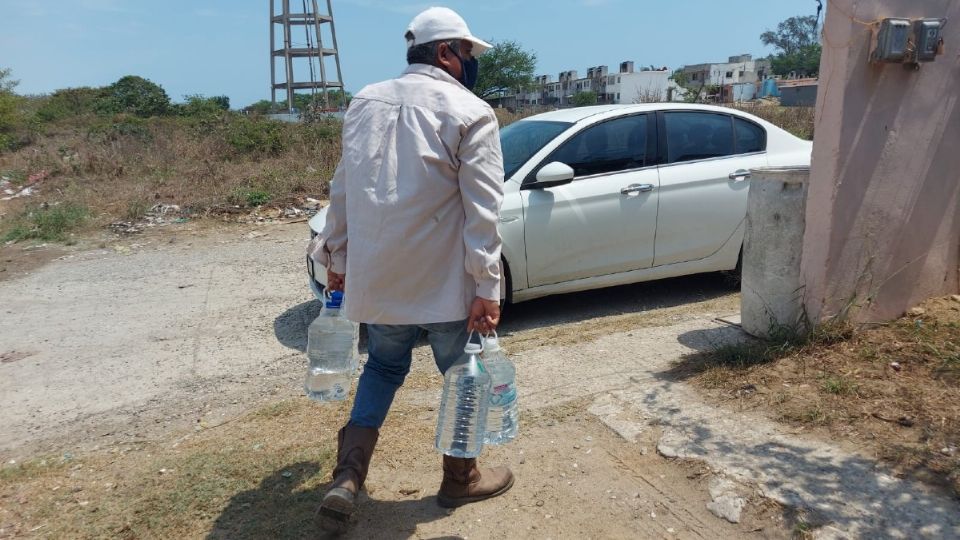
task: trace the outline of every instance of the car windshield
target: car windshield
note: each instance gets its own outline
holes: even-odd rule
[[[505,179],[511,178],[513,174],[537,152],[558,135],[573,124],[565,122],[525,120],[508,125],[500,131],[500,137],[504,163]]]

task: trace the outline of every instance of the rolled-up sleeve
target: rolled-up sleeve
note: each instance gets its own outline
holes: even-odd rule
[[[463,239],[466,248],[465,269],[476,281],[476,295],[482,298],[495,301],[500,299],[501,274],[500,270],[501,240],[498,228],[500,209],[503,198],[503,184],[504,180],[503,163],[496,117],[492,113],[483,116],[471,125],[467,126],[460,142],[458,157],[460,162],[459,175],[459,184],[465,215]]]
[[[327,212],[325,226],[322,235],[324,244],[323,251],[325,260],[320,262],[330,270],[339,274],[346,274],[347,245],[346,192],[344,166],[342,159],[330,183],[330,205]]]

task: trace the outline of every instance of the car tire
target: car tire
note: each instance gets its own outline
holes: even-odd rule
[[[741,248],[737,263],[734,269],[729,271],[724,272],[726,282],[728,283],[730,287],[739,290],[741,286],[742,278],[743,250]]]

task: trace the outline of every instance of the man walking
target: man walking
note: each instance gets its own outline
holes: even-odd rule
[[[330,202],[320,258],[328,270],[328,288],[345,292],[345,315],[351,320],[367,324],[369,358],[361,374],[349,423],[338,432],[338,460],[331,489],[324,497],[320,510],[325,528],[343,529],[355,509],[355,498],[365,479],[379,432],[395,394],[409,372],[414,344],[425,334],[441,373],[461,357],[470,331],[491,332],[499,321],[501,239],[497,230],[504,178],[497,120],[490,106],[469,92],[477,78],[477,58],[491,46],[471,34],[463,18],[448,8],[431,8],[414,17],[406,34],[408,67],[401,77],[366,87],[354,97],[343,123],[343,154],[330,187]],[[479,469],[475,460],[443,456],[443,477],[437,500],[444,507],[454,507],[500,495],[513,485],[513,475],[507,468]]]

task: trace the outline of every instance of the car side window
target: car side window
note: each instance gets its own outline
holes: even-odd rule
[[[672,163],[728,156],[734,154],[734,137],[731,117],[723,114],[696,112],[668,112],[664,114],[667,140],[667,162]]]
[[[647,115],[636,115],[604,122],[586,129],[575,135],[556,150],[546,161],[548,162],[559,161],[573,168],[577,177],[628,170],[646,166],[650,161],[647,157],[647,147],[648,119]]]
[[[736,141],[736,153],[741,154],[757,152],[763,152],[766,148],[766,132],[763,128],[752,122],[739,118],[734,118]]]

